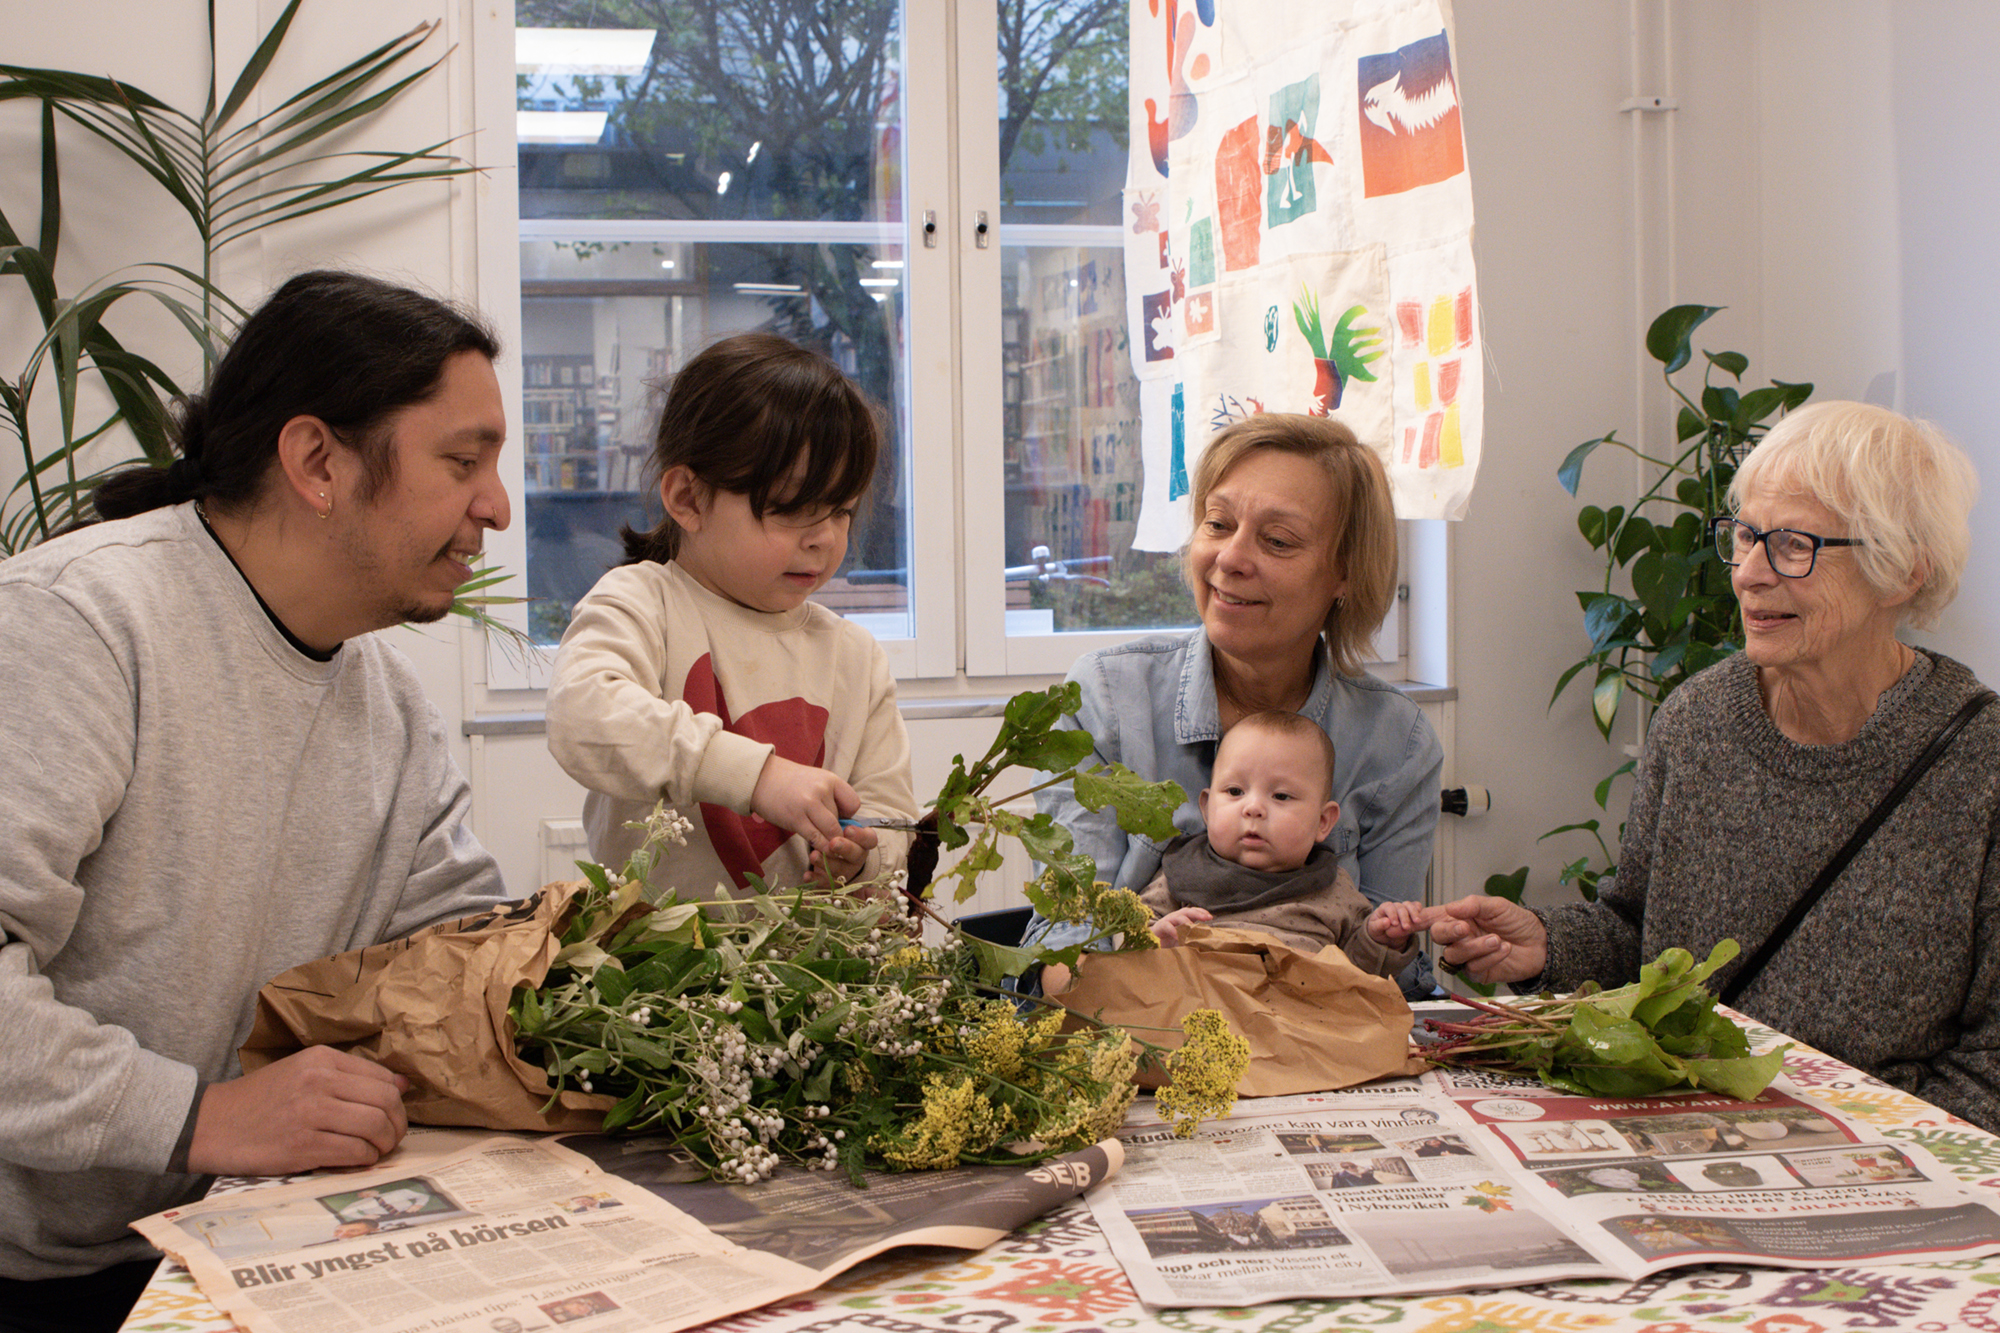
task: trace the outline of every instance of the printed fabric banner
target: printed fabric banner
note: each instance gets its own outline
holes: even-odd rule
[[[1236,420],[1265,411],[1335,415],[1383,457],[1402,518],[1460,518],[1466,510],[1480,453],[1483,382],[1471,234],[1473,218],[1447,4],[1438,0],[1132,0],[1131,153],[1124,199],[1128,318],[1141,398],[1145,485],[1135,547],[1170,551],[1186,540],[1188,478],[1206,440]]]

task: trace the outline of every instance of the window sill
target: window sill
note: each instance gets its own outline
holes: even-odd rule
[[[906,722],[971,718],[1002,715],[1007,700],[1005,696],[988,697],[910,698],[899,700],[899,710]],[[545,715],[541,710],[480,715],[462,720],[461,729],[464,736],[539,735],[545,733]],[[1419,704],[1456,701],[1457,688],[1405,681],[1394,682],[1395,688]]]

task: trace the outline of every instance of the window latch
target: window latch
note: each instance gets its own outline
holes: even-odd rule
[[[936,245],[937,222],[935,210],[925,210],[922,215],[923,246],[934,249]]]
[[[990,231],[987,212],[982,210],[976,213],[975,238],[976,248],[983,250],[988,248]]]

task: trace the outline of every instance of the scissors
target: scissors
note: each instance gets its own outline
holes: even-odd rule
[[[860,816],[851,818],[842,818],[839,822],[844,827],[855,827],[936,834],[935,826],[928,826],[915,821],[877,816]]]

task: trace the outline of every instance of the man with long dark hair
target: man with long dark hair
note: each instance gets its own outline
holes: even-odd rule
[[[299,962],[397,936],[504,900],[497,867],[465,826],[469,791],[407,660],[370,631],[446,613],[489,531],[509,521],[497,460],[506,433],[490,332],[474,318],[428,296],[357,275],[316,271],[289,280],[245,324],[206,389],[180,411],[177,463],[114,473],[94,496],[99,521],[0,564],[0,808],[8,812],[9,841],[0,874],[0,1329],[116,1327],[158,1258],[127,1224],[200,1193],[208,1173],[275,1174],[374,1162],[404,1135],[403,1079],[355,1055],[317,1047],[242,1077],[235,1058],[262,982]]]

